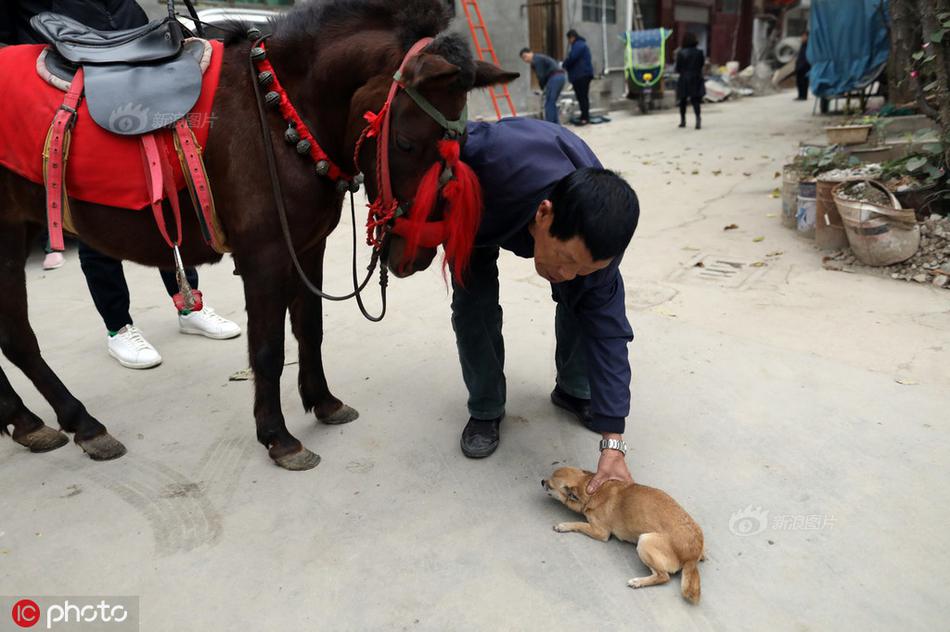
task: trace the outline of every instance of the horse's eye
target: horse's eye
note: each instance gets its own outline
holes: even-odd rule
[[[395,138],[396,144],[399,149],[405,152],[409,153],[413,151],[414,147],[412,143],[407,140],[403,137],[397,134]]]

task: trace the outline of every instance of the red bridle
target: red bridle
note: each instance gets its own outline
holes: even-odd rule
[[[403,75],[409,63],[432,42],[433,38],[424,38],[416,43],[407,53],[394,77],[385,103],[378,113],[368,112],[363,116],[368,124],[356,145],[354,159],[357,164],[363,142],[368,138],[377,138],[376,174],[378,196],[369,206],[367,225],[367,243],[377,248],[381,247],[388,231],[405,239],[404,261],[412,261],[420,247],[434,249],[441,245],[445,248],[445,264],[451,264],[456,279],[460,281],[469,261],[481,214],[482,198],[478,180],[471,168],[460,160],[461,140],[464,136],[466,115],[455,121],[449,121],[422,96],[403,82]],[[422,178],[414,199],[408,209],[398,201],[393,191],[390,164],[390,146],[392,127],[392,105],[400,90],[405,91],[418,106],[447,131],[438,145],[441,161],[434,164]],[[429,217],[436,207],[440,194],[448,205],[442,220],[429,221]]]

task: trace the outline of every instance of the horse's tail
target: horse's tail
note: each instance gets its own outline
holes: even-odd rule
[[[700,581],[700,577],[697,566],[697,560],[692,560],[685,563],[682,568],[681,589],[683,597],[693,604],[699,603],[701,591]]]

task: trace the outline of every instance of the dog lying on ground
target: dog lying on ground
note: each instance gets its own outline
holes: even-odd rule
[[[612,534],[622,541],[636,543],[638,555],[644,564],[652,570],[652,576],[630,579],[628,585],[633,588],[638,588],[666,583],[672,574],[682,570],[681,589],[683,596],[692,603],[698,603],[700,596],[700,579],[697,563],[704,558],[704,543],[702,531],[685,510],[663,491],[634,483],[607,481],[592,495],[588,494],[587,487],[594,473],[576,468],[564,467],[556,470],[549,480],[542,480],[542,485],[548,494],[587,518],[587,522],[560,523],[553,527],[558,533],[579,532],[601,541],[607,541]]]

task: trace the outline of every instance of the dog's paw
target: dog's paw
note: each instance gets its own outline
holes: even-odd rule
[[[570,531],[567,523],[560,523],[553,526],[553,531],[560,533],[566,533]]]
[[[643,580],[647,578],[635,578],[629,580],[627,584],[629,588],[630,587],[636,589],[643,587]]]

